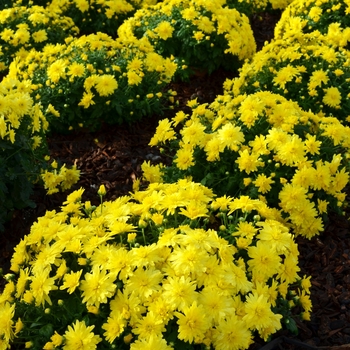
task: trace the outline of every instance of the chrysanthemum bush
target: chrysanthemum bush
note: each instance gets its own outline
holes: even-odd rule
[[[154,349],[185,349],[213,347],[217,349],[247,349],[257,334],[266,340],[284,325],[296,331],[295,322],[296,318],[309,319],[311,309],[309,276],[299,277],[297,246],[287,227],[280,223],[279,213],[262,202],[247,198],[215,197],[210,189],[185,179],[173,184],[152,183],[146,188],[111,202],[103,202],[104,185],[98,190],[102,204],[96,207],[81,201],[83,188],[70,194],[59,212],[50,211],[33,224],[31,231],[17,246],[11,260],[11,273],[6,276],[8,282],[0,298],[0,339],[3,348],[24,344],[32,349],[76,349],[78,345],[90,349],[142,349],[146,347]]]
[[[45,136],[48,125],[41,108],[40,104],[34,102],[30,95],[32,87],[30,81],[24,81],[20,82],[12,79],[6,78],[0,83],[0,231],[3,231],[3,225],[11,216],[13,210],[35,205],[30,198],[34,183],[40,180],[40,174],[43,168],[50,169],[45,159],[48,151]],[[60,183],[56,184],[67,188],[74,184],[77,180],[79,173],[75,168],[71,169],[65,167],[61,170],[57,169],[62,174]],[[48,182],[44,182],[49,189],[54,186]]]
[[[151,7],[139,10],[121,25],[118,31],[119,36],[133,40],[137,38],[147,37],[154,46],[156,51],[166,57],[174,56],[182,69],[177,75],[182,79],[186,79],[194,69],[208,71],[209,73],[222,66],[230,70],[236,70],[246,58],[250,57],[255,53],[256,47],[255,41],[248,17],[234,9],[223,7],[224,1],[216,1],[168,0]]]
[[[46,116],[52,129],[65,130],[82,126],[91,130],[99,128],[102,122],[113,124],[124,122],[131,122],[154,113],[161,114],[165,107],[167,100],[173,98],[171,90],[166,89],[167,85],[171,80],[177,68],[176,63],[169,58],[164,58],[156,53],[146,38],[131,42],[120,39],[116,40],[103,33],[99,33],[72,39],[66,45],[48,45],[40,52],[34,50],[23,60],[17,59],[10,67],[9,76],[14,76],[20,79],[31,79],[32,83],[35,88],[33,95],[43,105]]]
[[[305,35],[303,43],[286,41],[281,39],[275,40],[268,44],[259,52],[255,55],[251,62],[244,64],[239,73],[239,77],[225,83],[226,92],[235,96],[253,93],[259,91],[270,91],[284,96],[295,101],[306,111],[311,111],[320,115],[333,116],[337,118],[347,126],[350,122],[350,52],[344,49],[337,50],[325,44],[317,42],[317,37]]]
[[[220,2],[224,5],[230,8],[234,8],[250,17],[250,16],[254,15],[258,15],[264,12],[276,12],[280,10],[284,10],[293,0],[243,0],[239,1],[233,0],[224,0]]]
[[[295,0],[269,0],[267,5],[267,9],[278,10],[283,10],[283,11],[287,8],[289,4],[290,4]]]
[[[71,18],[59,15],[58,13],[48,10],[40,6],[23,6],[20,4],[13,4],[13,6],[0,11],[0,71],[5,70],[16,56],[24,57],[32,47],[40,51],[48,43],[54,44],[59,43],[63,43],[66,37],[78,34],[79,30],[75,25]]]
[[[347,47],[349,50],[350,32],[350,4],[343,0],[334,2],[325,0],[295,0],[283,12],[280,20],[275,27],[275,38],[280,39],[287,40],[300,38],[304,34],[321,34],[326,42],[336,47]]]
[[[87,34],[96,33],[101,31],[115,37],[117,33],[118,28],[126,18],[130,17],[137,9],[155,4],[157,0],[85,0],[53,0],[47,5],[48,9],[62,14],[71,17],[76,25],[79,27],[82,33]]]
[[[28,6],[35,5],[42,6],[44,7],[50,3],[50,0],[3,0],[2,2],[1,0],[0,9],[2,9],[12,7],[15,5],[19,5]]]
[[[350,140],[350,129],[342,124],[335,118],[318,116],[310,112],[305,112],[296,102],[287,100],[282,96],[268,92],[259,92],[249,95],[240,95],[234,98],[228,94],[219,96],[208,108],[207,104],[198,105],[195,100],[189,103],[193,107],[191,116],[179,111],[172,120],[166,119],[160,121],[155,134],[151,140],[149,145],[157,146],[174,157],[173,165],[166,167],[150,167],[147,171],[161,177],[166,182],[188,177],[211,188],[219,195],[247,195],[251,198],[259,198],[270,206],[279,209],[295,233],[310,238],[323,231],[323,218],[329,210],[341,211],[346,198],[345,187],[349,182],[348,164]]]
[[[254,15],[258,15],[264,12],[271,12],[276,13],[287,8],[289,4],[293,2],[293,0],[245,0],[239,1],[231,0],[227,0],[227,6],[233,7],[249,16]]]

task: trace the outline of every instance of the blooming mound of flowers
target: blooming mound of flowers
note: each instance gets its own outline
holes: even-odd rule
[[[261,51],[257,53],[251,61],[244,64],[240,71],[239,77],[234,78],[231,82],[227,81],[225,86],[227,91],[235,96],[242,94],[249,94],[259,91],[270,91],[281,95],[296,102],[306,111],[310,110],[316,114],[336,117],[346,125],[350,125],[350,88],[348,82],[350,78],[350,51],[341,48],[337,50],[330,46],[317,42],[314,37],[304,37],[305,43],[289,42],[281,39],[277,39],[266,45]]]
[[[161,114],[167,99],[172,97],[172,91],[164,89],[172,78],[177,68],[176,63],[169,58],[164,58],[156,53],[146,38],[130,42],[122,39],[115,40],[103,33],[67,39],[67,44],[48,45],[40,52],[33,50],[24,60],[16,59],[10,67],[9,76],[19,79],[30,79],[33,85],[33,97],[39,98],[51,127],[58,130],[66,130],[83,126],[91,130],[99,128],[102,122],[112,124],[135,121],[146,115],[154,113]]]
[[[323,231],[323,215],[330,209],[339,211],[343,206],[346,196],[345,188],[349,181],[348,164],[350,140],[350,129],[339,122],[336,118],[319,116],[310,112],[306,112],[295,102],[267,91],[233,97],[228,94],[219,96],[208,108],[207,104],[198,105],[195,100],[190,103],[192,110],[191,116],[179,111],[172,120],[166,119],[160,121],[155,134],[151,140],[149,145],[161,147],[176,155],[171,166],[156,169],[161,175],[164,182],[189,177],[211,188],[219,195],[247,195],[251,198],[259,198],[270,206],[281,210],[281,215],[289,222],[295,233],[310,238]]]
[[[324,0],[296,0],[291,3],[283,12],[280,20],[275,27],[275,39],[291,40],[300,39],[305,34],[314,34],[323,36],[323,41],[336,47],[345,47],[349,50],[350,34],[350,6],[349,2],[343,0],[335,2]]]
[[[96,33],[100,31],[115,37],[118,28],[126,18],[130,17],[137,9],[156,4],[158,0],[77,0],[52,0],[48,5],[48,9],[62,14],[63,15],[71,17],[76,25],[77,25],[84,34]]]
[[[78,34],[79,30],[75,25],[71,18],[62,16],[57,13],[40,6],[22,6],[19,4],[0,11],[0,71],[7,69],[9,65],[15,57],[25,57],[30,49],[33,48],[40,50],[47,44],[63,43],[65,38],[69,36]]]
[[[308,277],[298,277],[298,248],[287,228],[279,220],[279,213],[262,202],[247,198],[215,197],[210,189],[185,179],[173,184],[152,184],[145,189],[111,202],[102,202],[106,191],[102,185],[99,190],[101,204],[97,207],[81,200],[83,188],[69,195],[60,212],[50,211],[33,224],[30,232],[17,246],[11,261],[13,274],[6,277],[8,281],[0,298],[0,338],[4,349],[11,344],[24,343],[33,349],[77,348],[78,344],[90,349],[121,348],[140,349],[147,345],[159,349],[183,349],[190,344],[212,345],[217,349],[247,349],[256,333],[266,339],[285,324],[292,326],[296,317],[308,319],[311,308],[309,294],[310,282]]]
[[[154,46],[156,51],[167,57],[175,56],[179,65],[185,68],[179,74],[180,78],[185,79],[191,73],[191,69],[204,70],[210,73],[221,66],[231,70],[236,70],[246,58],[250,58],[256,51],[255,41],[248,17],[242,14],[235,9],[221,6],[226,1],[216,1],[210,2],[202,0],[168,0],[153,6],[139,10],[119,27],[118,32],[119,36],[134,40],[138,38],[147,37]]]
[[[3,224],[9,217],[15,208],[20,209],[24,207],[36,205],[29,199],[32,192],[33,183],[39,180],[41,169],[48,167],[45,157],[48,151],[45,136],[48,127],[48,123],[43,113],[41,105],[35,102],[31,97],[32,86],[30,81],[19,81],[9,78],[5,78],[0,84],[0,191],[0,232],[3,228]],[[64,168],[61,173],[61,181],[63,181],[66,188],[70,188],[78,179],[79,174],[75,168],[71,169]]]

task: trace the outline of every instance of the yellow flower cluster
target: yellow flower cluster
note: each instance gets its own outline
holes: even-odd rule
[[[57,168],[57,163],[55,160],[51,165],[54,171],[44,170],[41,176],[44,184],[44,188],[47,190],[47,194],[53,194],[59,192],[59,188],[63,191],[71,188],[78,181],[80,176],[80,172],[75,165],[71,168],[67,168],[65,164],[58,169]]]
[[[33,204],[30,200],[33,184],[39,180],[41,170],[47,166],[45,158],[47,151],[46,133],[49,126],[40,103],[36,102],[31,96],[35,88],[31,81],[25,79],[21,81],[7,76],[0,82],[0,189],[0,230],[4,229],[2,225],[13,209],[22,208]],[[75,168],[69,169],[64,166],[59,171],[57,176],[52,173],[45,173],[45,186],[50,190],[49,194],[57,191],[58,182],[63,190],[70,188],[78,180],[79,172]]]
[[[41,143],[42,139],[42,135],[48,128],[48,123],[44,115],[41,107],[39,103],[35,103],[31,97],[31,93],[34,87],[29,80],[20,81],[6,77],[0,84],[0,139],[11,142],[13,144],[16,140],[16,134],[18,133],[23,136],[26,136],[31,144],[30,147],[36,149]],[[28,127],[26,129],[22,128],[24,124]]]
[[[155,134],[151,140],[150,145],[170,145],[171,150],[176,151],[174,163],[171,167],[162,169],[164,182],[169,181],[168,176],[177,173],[176,177],[192,176],[193,180],[206,184],[217,193],[231,195],[238,192],[249,195],[253,198],[259,198],[273,207],[280,208],[288,217],[295,232],[309,238],[323,231],[322,214],[326,212],[329,204],[335,208],[343,206],[346,195],[344,189],[349,180],[345,156],[336,150],[342,149],[349,153],[350,141],[350,128],[344,126],[335,118],[319,116],[301,109],[296,102],[290,101],[279,95],[263,91],[248,95],[240,95],[233,97],[228,94],[219,97],[209,106],[191,103],[193,111],[191,117],[180,111],[171,121],[166,119],[160,122]],[[183,125],[177,136],[175,128],[180,121]]]
[[[277,10],[284,10],[295,0],[268,0],[268,3],[271,4],[272,9]]]
[[[281,327],[282,313],[297,306],[303,309],[301,317],[308,320],[311,308],[309,278],[298,276],[298,249],[292,237],[276,210],[268,208],[265,203],[245,197],[236,198],[224,197],[215,198],[211,190],[199,184],[184,180],[172,184],[152,184],[146,189],[93,208],[89,202],[81,203],[83,188],[69,195],[60,212],[48,212],[32,226],[31,231],[17,246],[11,261],[12,276],[8,276],[8,282],[0,298],[0,334],[4,347],[33,337],[43,325],[51,324],[50,329],[32,344],[35,348],[52,349],[61,346],[65,349],[76,349],[77,344],[84,344],[84,348],[95,349],[101,342],[112,347],[123,342],[130,343],[130,349],[141,349],[144,344],[153,344],[158,349],[180,349],[185,343],[211,345],[216,349],[247,349],[252,342],[255,331],[265,340]],[[165,335],[173,332],[177,335],[171,342]],[[219,230],[213,229],[222,221]],[[34,323],[33,314],[39,321]]]
[[[232,7],[249,16],[253,14],[261,13],[267,11],[271,11],[271,7],[274,10],[283,10],[294,0],[243,0],[239,1],[231,0],[225,0],[228,7],[232,8]]]
[[[184,65],[199,69],[205,69],[210,72],[222,65],[231,70],[237,68],[238,62],[250,57],[255,53],[256,47],[255,42],[248,18],[233,8],[224,7],[226,1],[178,0],[168,0],[157,5],[139,10],[119,27],[118,32],[119,36],[128,38],[132,40],[146,36],[159,52],[166,57],[174,55],[176,59]]]
[[[110,35],[115,36],[118,26],[128,17],[129,17],[139,8],[145,7],[157,3],[157,0],[85,0],[53,0],[47,6],[48,10],[58,13],[62,15],[71,17],[76,25],[85,33],[95,33],[101,31]]]
[[[63,42],[66,37],[77,34],[79,30],[74,24],[71,18],[60,15],[54,11],[48,10],[41,6],[27,6],[14,5],[14,6],[0,11],[0,45],[1,49],[0,56],[0,71],[5,70],[16,56],[24,57],[31,48],[42,49],[46,44]]]
[[[335,47],[345,47],[349,48],[350,36],[350,5],[348,1],[340,0],[342,1],[332,2],[325,0],[295,0],[283,12],[281,18],[275,28],[275,38],[286,40],[302,40],[304,34],[312,34],[317,36],[326,43]]]
[[[349,102],[350,90],[349,86],[350,76],[350,51],[341,48],[337,50],[323,43],[318,41],[319,36],[309,35],[303,35],[304,42],[277,39],[268,44],[259,52],[255,55],[251,62],[244,64],[240,71],[239,77],[234,79],[230,82],[226,82],[227,93],[231,92],[236,96],[246,93],[252,93],[258,91],[270,91],[284,96],[297,102],[306,111],[310,110],[320,115],[335,116],[346,125],[350,123]]]
[[[51,126],[58,128],[75,128],[81,125],[92,128],[100,127],[101,119],[105,118],[105,123],[119,123],[124,120],[138,119],[144,115],[154,112],[161,112],[163,100],[170,96],[171,92],[164,92],[164,86],[169,83],[178,66],[169,58],[164,58],[155,52],[153,48],[146,38],[139,40],[127,41],[122,38],[115,40],[103,32],[73,39],[67,39],[67,44],[48,45],[40,52],[33,50],[22,60],[18,59],[13,62],[10,68],[9,76],[21,79],[31,79],[35,88],[35,92],[44,107]]]

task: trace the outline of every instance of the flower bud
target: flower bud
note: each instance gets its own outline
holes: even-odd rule
[[[128,335],[124,336],[124,340],[123,338],[125,344],[129,344],[131,341],[133,337],[133,336],[130,332]]]
[[[147,222],[141,219],[140,218],[138,226],[141,228],[146,228],[147,226]]]
[[[127,237],[128,244],[129,243],[134,242],[137,235],[136,233],[129,233]]]
[[[11,281],[15,279],[15,275],[10,273],[9,273],[4,276],[4,277],[6,281]]]
[[[106,194],[106,189],[104,185],[102,185],[104,184],[100,185],[98,192],[97,192],[99,196],[105,196]]]

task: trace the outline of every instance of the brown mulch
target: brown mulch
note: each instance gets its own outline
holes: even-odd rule
[[[297,236],[300,253],[300,266],[302,275],[312,276],[312,294],[313,310],[311,321],[298,324],[299,334],[296,336],[284,331],[277,333],[270,343],[266,344],[260,340],[251,346],[251,350],[298,349],[350,349],[350,253],[349,210],[345,217],[331,215],[323,236],[309,240]],[[132,189],[132,182],[141,175],[141,165],[145,159],[153,163],[168,162],[157,150],[148,146],[149,141],[154,133],[158,121],[162,116],[154,116],[132,125],[110,126],[102,126],[100,131],[93,133],[82,131],[74,132],[68,135],[51,135],[48,140],[52,158],[57,158],[68,165],[76,164],[81,171],[81,179],[74,189],[82,187],[85,189],[83,200],[89,200],[93,203],[97,203],[97,190],[100,184],[105,184],[107,191],[107,200],[112,200],[120,196],[128,194]],[[14,212],[12,220],[7,223],[5,232],[0,235],[0,265],[4,273],[8,273],[13,249],[24,234],[28,234],[32,223],[47,210],[58,209],[66,197],[67,193],[63,193],[47,196],[42,188],[38,187],[34,192],[33,198],[38,207]],[[222,84],[227,77],[232,78],[232,73],[218,71],[209,76],[195,77],[188,83],[173,83],[171,88],[178,92],[179,109],[186,109],[186,104],[189,99],[197,98],[201,103],[214,101],[215,96],[222,93]],[[259,48],[273,36],[273,27],[280,14],[265,14],[252,17],[252,24]],[[171,117],[175,111],[168,109],[164,116]]]

